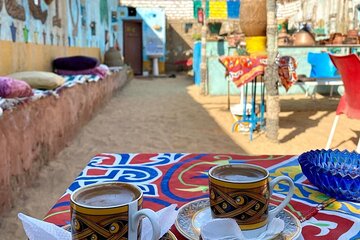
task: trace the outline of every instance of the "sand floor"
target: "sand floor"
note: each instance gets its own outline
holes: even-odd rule
[[[204,152],[258,154],[298,154],[311,149],[324,148],[331,127],[339,97],[332,98],[319,96],[315,99],[311,99],[302,95],[281,97],[281,107],[279,144],[270,143],[262,132],[255,133],[253,141],[249,142],[249,134],[231,131],[233,117],[227,109],[227,96],[203,96],[199,94],[199,88],[193,85],[192,80],[186,77],[177,76],[177,78],[162,78],[150,80],[144,80],[134,79],[129,83],[83,128],[79,134],[57,157],[41,170],[37,181],[33,183],[31,187],[24,189],[24,198],[18,198],[12,211],[0,217],[0,231],[2,240],[25,239],[22,227],[17,218],[17,213],[22,212],[38,218],[42,218],[79,173],[93,155],[102,152]],[[354,150],[360,133],[360,125],[358,121],[348,119],[343,116],[340,120],[331,148]],[[239,103],[239,96],[231,96],[231,103]]]

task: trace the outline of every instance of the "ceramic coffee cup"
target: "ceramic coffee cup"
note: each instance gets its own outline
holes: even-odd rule
[[[277,177],[270,182],[269,173],[265,168],[259,166],[247,164],[227,164],[229,165],[216,166],[210,169],[209,174],[209,186],[210,204],[212,216],[216,218],[232,218],[236,220],[241,230],[245,230],[248,237],[256,237],[255,233],[266,229],[266,224],[282,210],[290,200],[293,194],[294,186],[293,182],[289,177],[283,176]],[[274,186],[281,181],[286,181],[289,185],[289,191],[286,197],[280,205],[270,211],[268,209],[270,199]]]
[[[96,240],[111,239],[141,239],[141,221],[142,217],[148,217],[151,223],[153,231],[152,239],[156,240],[160,238],[160,229],[158,217],[155,212],[149,209],[142,209],[143,195],[141,189],[134,185],[125,183],[115,182],[111,183],[104,183],[89,185],[76,190],[71,196],[71,219],[72,239],[92,239]]]

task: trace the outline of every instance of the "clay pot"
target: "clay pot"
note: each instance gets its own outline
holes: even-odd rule
[[[347,37],[351,37],[356,38],[358,37],[358,31],[356,30],[348,30],[347,35]]]
[[[293,34],[293,45],[300,46],[308,46],[315,45],[315,39],[313,35],[307,31],[303,30],[301,30]]]
[[[345,40],[343,35],[340,33],[334,33],[332,37],[331,38],[331,44],[342,44],[344,40]]]
[[[240,26],[242,31],[247,37],[254,36],[266,36],[267,18],[266,0],[242,0],[240,10]]]
[[[289,45],[290,41],[290,37],[287,33],[285,29],[281,29],[283,30],[279,33],[278,38],[278,45],[280,46],[284,46]]]
[[[47,5],[51,4],[53,0],[44,0]]]
[[[107,50],[104,56],[104,62],[107,66],[111,67],[122,66],[123,64],[123,59],[121,55],[120,51],[116,50],[114,47],[110,47],[108,51]]]

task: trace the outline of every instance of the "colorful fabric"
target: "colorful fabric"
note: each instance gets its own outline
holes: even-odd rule
[[[287,92],[291,86],[298,81],[298,78],[296,72],[297,65],[296,61],[293,57],[289,56],[285,56],[279,57],[279,55],[276,59],[276,63],[278,66],[278,73],[282,84],[286,90]]]
[[[102,79],[102,78],[97,75],[70,75],[68,76],[63,76],[64,80],[65,78],[65,83],[63,84],[59,87],[53,90],[45,90],[33,89],[33,94],[34,95],[29,98],[1,98],[0,96],[0,118],[2,115],[4,110],[9,110],[15,108],[16,106],[26,102],[27,101],[35,101],[42,98],[50,96],[55,96],[57,99],[59,96],[59,94],[63,89],[72,87],[76,85],[77,84],[83,84],[87,82],[96,82]]]
[[[226,0],[220,0],[216,1],[210,1],[209,4],[209,18],[212,19],[227,19],[227,4]]]
[[[14,79],[9,77],[0,77],[0,97],[5,98],[18,98],[31,97],[33,94],[32,89],[29,84],[23,81]]]
[[[227,10],[228,18],[239,19],[240,17],[240,0],[227,0]]]
[[[198,17],[198,8],[202,8],[202,1],[200,0],[194,0],[193,3],[194,14],[194,18],[197,19]],[[206,18],[209,18],[209,0],[207,0],[206,3]]]
[[[240,87],[248,82],[252,80],[257,76],[264,74],[267,58],[266,56],[224,56],[219,59],[221,63],[225,66],[226,70],[226,74],[230,80],[234,82],[237,87]]]
[[[88,164],[48,213],[44,219],[59,226],[69,225],[69,204],[70,194],[80,187],[98,182],[111,181],[129,182],[137,185],[144,191],[144,207],[158,210],[175,202],[179,207],[191,201],[201,198],[208,197],[208,179],[207,172],[212,166],[229,163],[248,163],[263,166],[269,170],[271,178],[286,175],[293,179],[295,184],[294,195],[287,209],[300,219],[303,228],[302,233],[304,239],[360,239],[360,203],[337,201],[319,192],[317,188],[310,184],[302,172],[296,157],[292,156],[254,156],[223,154],[196,154],[174,153],[144,154],[113,154],[103,153],[92,158]],[[284,198],[288,190],[288,186],[281,183],[275,186],[272,198],[272,204]],[[184,239],[173,226],[172,231],[176,234],[179,240]]]
[[[99,66],[100,67],[97,67],[89,69],[76,71],[72,70],[62,70],[60,69],[56,70],[57,73],[61,75],[96,75],[100,77],[101,78],[105,78],[107,74],[108,70],[103,67]]]

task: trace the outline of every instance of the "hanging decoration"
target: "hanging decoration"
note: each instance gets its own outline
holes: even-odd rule
[[[60,44],[60,35],[58,34],[56,34],[57,44],[58,47]]]
[[[29,29],[25,26],[23,29],[23,34],[24,42],[27,43],[28,43],[29,35]]]
[[[14,23],[13,21],[12,24],[10,26],[11,35],[13,43],[14,42],[16,42],[16,38],[17,28]]]
[[[90,24],[91,31],[91,35],[94,36],[96,35],[96,22],[94,21],[93,20]]]
[[[112,23],[116,23],[118,21],[117,12],[118,11],[112,11],[111,14],[111,21]]]
[[[54,34],[52,33],[50,33],[50,41],[51,45],[54,45]]]
[[[35,1],[36,0],[28,0],[30,11],[33,17],[36,19],[40,20],[42,23],[43,24],[45,23],[48,15],[48,11],[47,10],[43,11],[42,12],[40,4],[36,4]],[[38,0],[37,3],[39,3]]]
[[[46,45],[47,32],[46,34],[45,29],[42,34],[43,36],[43,44]]]
[[[38,44],[38,33],[36,30],[34,33],[34,43],[37,44]]]
[[[291,86],[295,83],[297,82],[298,78],[296,72],[297,65],[296,61],[293,57],[289,56],[281,56],[281,58],[278,54],[275,61],[278,66],[278,73],[282,84],[286,90],[287,92]]]
[[[209,4],[209,19],[227,19],[227,3],[225,0],[221,0],[219,1],[210,1]]]
[[[240,0],[227,0],[227,12],[228,18],[237,19],[239,19],[240,15]]]
[[[86,17],[87,15],[86,11],[86,7],[85,3],[81,3],[80,8],[81,12],[80,10],[81,14],[81,26],[85,28],[87,25],[87,21]]]
[[[72,36],[75,38],[77,36],[78,32],[78,27],[79,23],[80,15],[79,3],[78,0],[69,0],[70,12],[71,21],[72,25]],[[74,16],[74,9],[76,9],[76,16]]]
[[[55,0],[55,11],[56,13],[54,17],[53,18],[53,26],[56,26],[60,28],[62,27],[61,20],[61,18],[59,16],[59,3],[58,1],[60,0]]]
[[[16,0],[5,0],[5,6],[6,10],[11,17],[18,20],[25,21],[25,11],[24,7],[19,4],[18,4]],[[3,2],[4,1],[1,1],[1,7]]]
[[[107,0],[100,0],[100,16],[101,22],[104,22],[107,26],[109,22],[109,13],[108,4]]]

